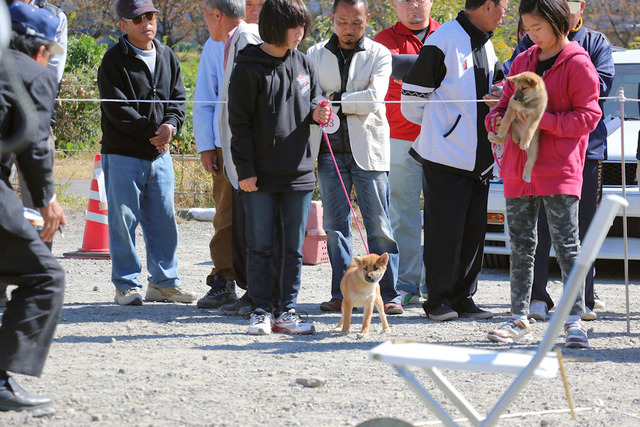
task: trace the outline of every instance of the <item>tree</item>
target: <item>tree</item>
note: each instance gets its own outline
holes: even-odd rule
[[[158,35],[168,45],[172,47],[180,43],[204,43],[208,34],[204,21],[201,1],[187,0],[155,0],[154,5],[162,12],[157,15],[158,27]],[[66,0],[64,7],[69,17],[69,33],[85,33],[97,39],[118,33],[117,26],[118,19],[115,13],[115,2],[100,0]]]
[[[599,0],[591,2],[587,2],[584,17],[585,21],[589,27],[606,34],[613,45],[618,45],[627,48],[640,48],[640,4],[635,0],[620,0],[610,1]]]

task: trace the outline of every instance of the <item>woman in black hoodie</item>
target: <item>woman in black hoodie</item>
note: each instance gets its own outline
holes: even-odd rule
[[[311,16],[302,0],[266,0],[260,13],[259,29],[263,44],[248,46],[239,52],[229,86],[229,124],[232,132],[231,147],[233,162],[236,167],[246,216],[247,258],[247,288],[253,303],[249,334],[269,334],[272,330],[298,334],[311,334],[316,331],[312,323],[303,321],[296,312],[296,302],[301,280],[302,249],[312,192],[315,188],[314,162],[316,156],[311,147],[310,126],[313,122],[327,123],[330,113],[329,106],[320,107],[318,103],[321,93],[313,67],[307,57],[295,49],[311,27]],[[280,287],[272,290],[270,265],[277,220],[280,224],[283,256]]]

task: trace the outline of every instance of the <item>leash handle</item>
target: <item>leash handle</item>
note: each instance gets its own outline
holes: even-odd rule
[[[324,139],[328,147],[338,176],[344,193],[350,208],[352,214],[355,221],[367,255],[370,253],[358,220],[342,177],[339,170],[328,136],[325,129],[325,125],[330,121],[325,122],[327,123],[321,124],[321,128],[323,133]],[[330,103],[326,100],[322,100],[319,105],[323,107],[328,105]],[[329,106],[330,110],[332,108]]]

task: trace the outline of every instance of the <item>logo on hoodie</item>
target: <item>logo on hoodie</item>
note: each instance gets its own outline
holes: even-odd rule
[[[306,95],[309,93],[310,89],[310,76],[304,73],[300,73],[297,77],[297,81],[299,86],[300,86],[300,91],[302,95]]]

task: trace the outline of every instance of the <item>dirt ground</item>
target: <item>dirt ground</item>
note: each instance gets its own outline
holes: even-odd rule
[[[497,314],[492,320],[477,321],[465,319],[438,324],[426,319],[420,305],[405,307],[405,315],[389,316],[392,332],[381,335],[379,318],[374,318],[370,337],[359,340],[355,333],[345,337],[333,330],[340,315],[320,312],[318,305],[329,297],[330,265],[304,266],[298,309],[307,312],[319,332],[310,336],[271,335],[258,337],[247,335],[248,319],[224,316],[217,310],[199,310],[195,304],[146,303],[138,307],[121,307],[113,304],[114,288],[110,281],[110,261],[66,259],[61,254],[80,248],[85,227],[84,211],[67,212],[69,222],[64,238],[56,237],[53,251],[67,273],[65,305],[42,379],[18,376],[18,380],[28,391],[53,394],[56,399],[55,413],[35,417],[26,413],[0,413],[0,426],[27,425],[66,426],[152,426],[195,425],[246,426],[275,425],[308,426],[352,426],[380,417],[394,417],[416,425],[438,424],[437,419],[389,365],[367,359],[369,350],[385,340],[405,340],[492,349],[534,349],[536,345],[516,346],[500,345],[486,341],[486,332],[508,319],[509,301],[508,271],[487,269],[482,275],[475,301]],[[566,369],[577,412],[577,421],[571,419],[561,378],[532,380],[509,408],[510,418],[502,419],[500,425],[617,426],[640,426],[640,356],[639,269],[632,265],[630,293],[631,307],[631,333],[626,333],[625,292],[620,263],[598,270],[597,291],[606,302],[606,310],[598,312],[599,320],[589,323],[591,350],[564,350],[564,354],[592,361],[568,361]],[[210,222],[180,221],[179,271],[183,285],[201,296],[208,290],[203,282],[211,267],[208,243],[213,230]],[[484,414],[496,403],[513,376],[447,371],[443,374]],[[417,372],[423,384],[450,410],[454,408],[423,373]],[[304,387],[295,380],[316,377],[326,380],[326,384],[315,388]],[[550,288],[556,301],[560,298],[561,286],[556,273]],[[543,336],[546,323],[534,324],[536,342]],[[362,322],[362,310],[355,314],[353,332]],[[144,242],[140,236],[137,245],[145,265]],[[454,419],[462,416],[453,410]],[[140,278],[146,283],[146,271]]]

